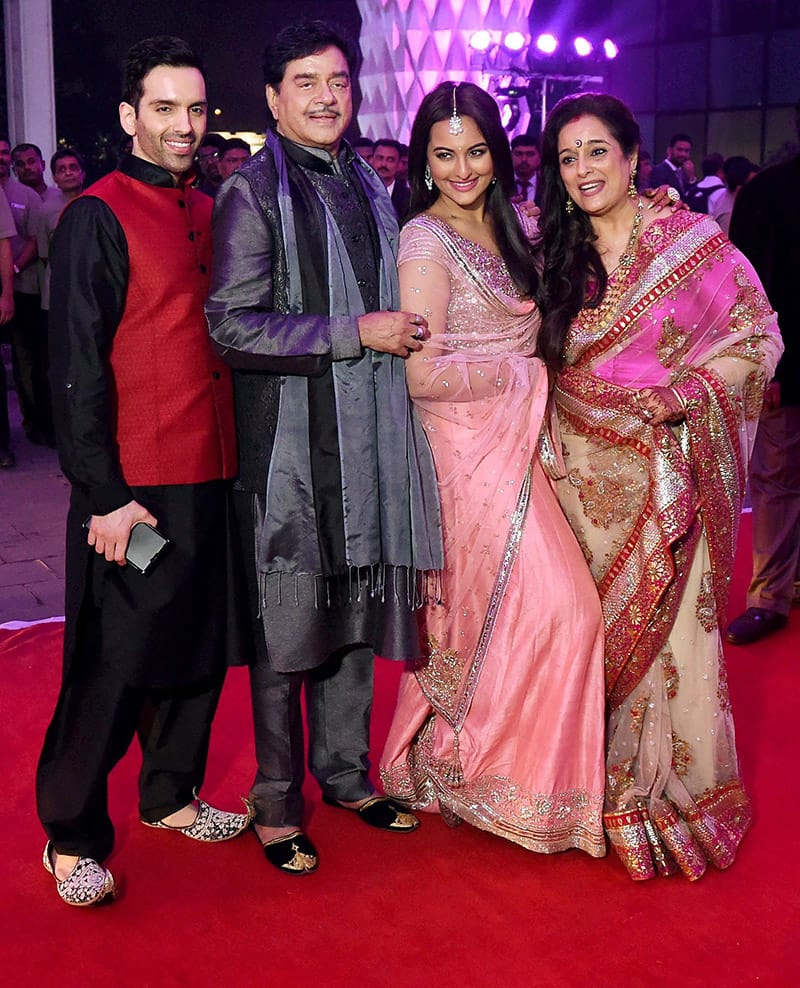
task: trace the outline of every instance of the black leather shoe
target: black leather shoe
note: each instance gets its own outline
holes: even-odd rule
[[[357,807],[349,807],[330,797],[323,795],[323,801],[329,805],[354,812],[368,825],[382,830],[400,832],[411,832],[419,827],[420,821],[403,807],[384,796],[376,796]]]
[[[750,607],[746,612],[735,619],[728,627],[726,637],[727,641],[733,644],[742,645],[753,643],[786,626],[788,619],[785,615],[764,608]]]
[[[302,831],[298,830],[288,835],[261,844],[267,861],[284,873],[294,875],[301,875],[310,874],[318,868],[318,854],[316,848],[307,836]]]

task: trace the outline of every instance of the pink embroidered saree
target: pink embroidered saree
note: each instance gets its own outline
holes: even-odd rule
[[[721,869],[730,865],[751,818],[750,804],[739,775],[721,639],[748,458],[757,425],[764,388],[783,350],[775,319],[751,266],[708,218],[683,213],[656,222],[643,232],[633,269],[611,275],[607,296],[618,301],[579,314],[567,338],[566,367],[557,381],[556,397],[567,476],[558,483],[558,497],[588,561],[600,593],[606,630],[606,685],[608,708],[605,824],[608,836],[634,879],[680,871],[692,879],[701,877],[709,861]],[[686,421],[678,426],[648,426],[638,413],[633,393],[646,385],[674,385],[687,405]]]
[[[445,563],[440,600],[422,610],[423,660],[403,674],[395,714],[380,766],[385,791],[417,808],[443,811],[535,851],[554,852],[577,847],[596,857],[606,853],[602,829],[603,749],[602,621],[595,587],[536,452],[549,395],[546,371],[534,353],[540,318],[532,302],[520,298],[500,257],[463,238],[443,221],[423,214],[404,226],[399,258],[403,308],[425,313],[432,335],[421,356],[408,360],[409,388],[433,450],[442,507]]]

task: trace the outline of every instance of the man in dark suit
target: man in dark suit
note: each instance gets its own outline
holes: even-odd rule
[[[692,141],[689,135],[685,133],[676,133],[670,140],[665,160],[653,168],[650,178],[650,187],[655,188],[661,185],[668,185],[676,188],[683,199],[688,190],[690,182],[684,167],[690,159],[692,148]]]
[[[750,487],[753,517],[753,574],[747,597],[747,610],[729,625],[726,639],[735,644],[751,644],[786,625],[793,598],[793,586],[800,558],[800,302],[797,292],[797,278],[800,271],[800,242],[796,233],[800,227],[800,153],[788,161],[766,169],[740,188],[734,207],[729,230],[730,239],[753,263],[778,318],[785,348],[772,382],[768,385],[750,466]],[[800,100],[796,107],[798,133],[800,137]]]
[[[539,202],[538,174],[541,161],[541,157],[537,138],[533,135],[527,134],[521,134],[514,137],[511,142],[511,151],[517,189],[517,193],[512,201],[519,202],[528,201]]]
[[[410,190],[408,184],[400,179],[398,175],[402,150],[400,143],[392,139],[386,138],[375,142],[371,164],[384,183],[393,203],[398,220],[402,223],[408,210],[410,199]]]

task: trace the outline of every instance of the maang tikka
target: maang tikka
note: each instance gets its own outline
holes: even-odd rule
[[[453,101],[452,112],[450,117],[448,130],[451,135],[457,136],[463,133],[463,125],[461,116],[458,113],[456,101],[456,93],[458,86],[457,82],[453,88]]]

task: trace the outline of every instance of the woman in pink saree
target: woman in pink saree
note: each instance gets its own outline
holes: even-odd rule
[[[700,878],[708,864],[729,867],[751,819],[750,802],[740,779],[721,640],[748,458],[765,389],[782,350],[776,321],[752,267],[708,217],[683,212],[663,219],[646,213],[634,187],[640,131],[626,106],[609,95],[585,94],[564,98],[550,113],[543,137],[545,283],[548,308],[543,332],[552,340],[565,339],[564,362],[555,390],[565,467],[557,495],[593,572],[602,601],[606,635],[607,744],[605,829],[634,880],[681,872],[691,879]]]
[[[412,131],[409,160],[413,218],[401,232],[399,266],[402,304],[425,316],[430,334],[423,350],[407,359],[408,386],[433,450],[442,507],[445,563],[440,597],[423,608],[424,659],[403,674],[395,715],[380,765],[385,792],[417,808],[440,811],[450,823],[461,819],[540,853],[579,848],[596,857],[606,853],[602,828],[603,748],[602,620],[596,591],[578,545],[563,516],[543,464],[552,448],[547,429],[548,374],[536,353],[540,316],[533,299],[538,283],[534,252],[508,199],[513,193],[513,172],[509,150],[494,99],[474,85],[443,83],[423,100]]]

